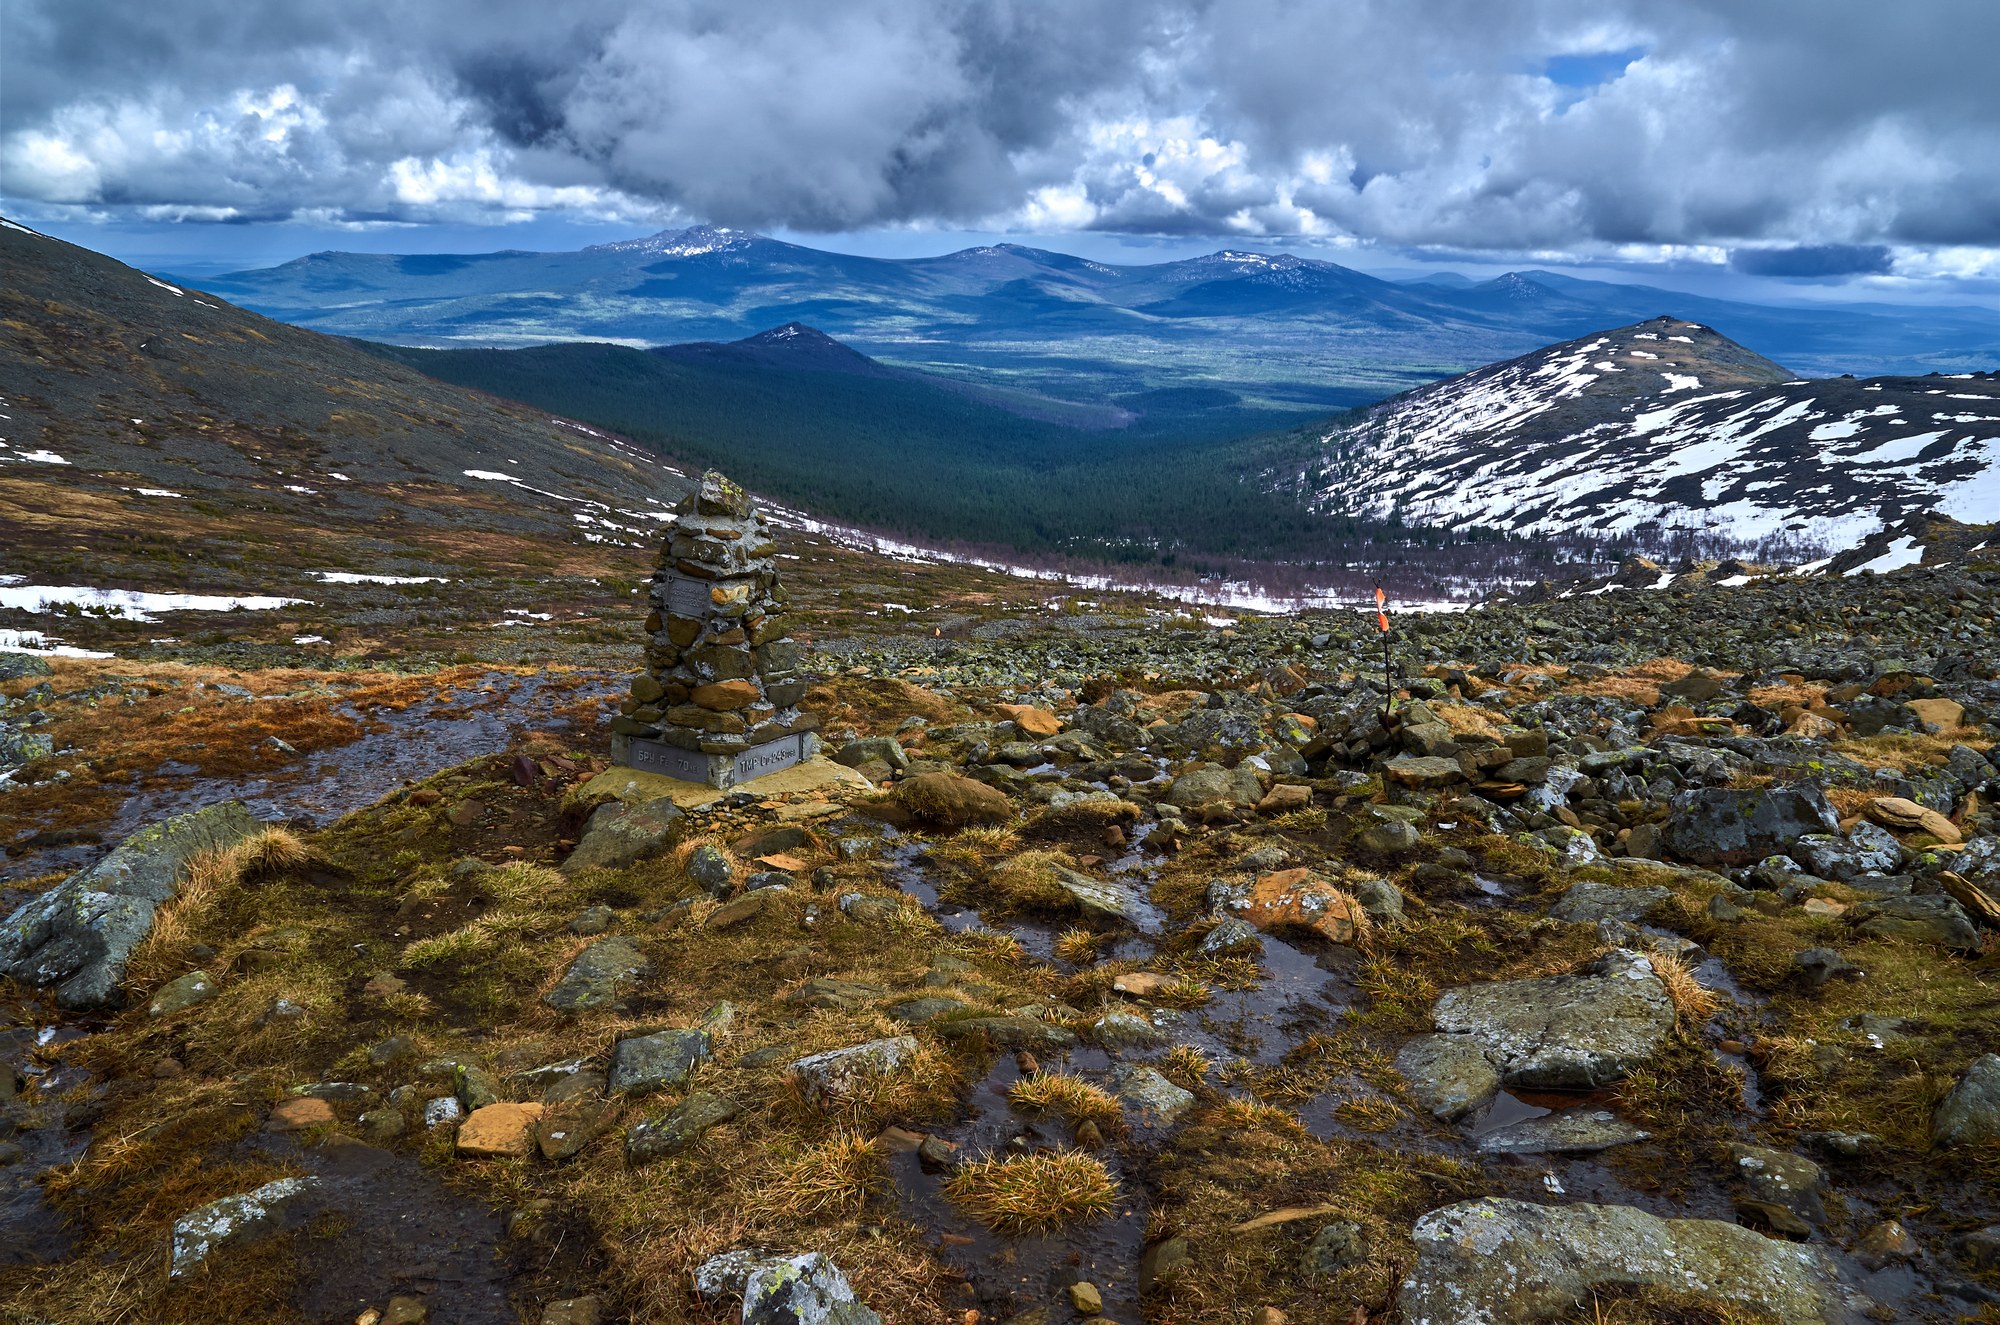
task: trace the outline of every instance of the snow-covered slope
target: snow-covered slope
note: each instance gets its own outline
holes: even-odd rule
[[[1776,536],[1840,550],[1915,512],[1931,510],[1966,521],[1991,521],[2000,510],[2000,381],[1990,374],[1898,378],[1801,380],[1704,326],[1663,318],[1555,346],[1398,396],[1330,429],[1297,480],[1318,509],[1435,525],[1476,525],[1522,533],[1594,532],[1618,537],[1647,529],[1702,529],[1748,544]]]

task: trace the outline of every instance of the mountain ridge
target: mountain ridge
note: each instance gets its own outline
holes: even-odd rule
[[[1312,439],[1312,455],[1296,473],[1282,477],[1317,511],[1430,525],[1472,525],[1528,535],[1583,531],[1615,539],[1647,529],[1724,530],[1747,544],[1763,540],[1838,551],[1892,523],[1928,510],[1974,522],[2000,510],[2000,381],[1989,375],[1805,379],[1700,324],[1661,318],[1553,346],[1406,393],[1336,422]]]

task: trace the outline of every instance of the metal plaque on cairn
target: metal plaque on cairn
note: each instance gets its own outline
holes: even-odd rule
[[[746,491],[712,470],[680,505],[651,580],[645,670],[636,677],[612,727],[612,757],[620,765],[718,788],[733,787],[808,760],[817,750],[816,718],[799,710],[807,687],[797,671],[797,649],[786,637],[786,601],[767,524]]]

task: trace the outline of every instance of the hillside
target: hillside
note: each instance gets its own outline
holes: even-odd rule
[[[1280,480],[1320,511],[1427,525],[1493,527],[1520,534],[1583,532],[1609,538],[1700,531],[1747,546],[1763,540],[1838,552],[1887,524],[1927,509],[1966,520],[1989,520],[2000,507],[2000,382],[1992,374],[1804,380],[1702,325],[1658,319],[1562,344],[1405,394],[1355,414],[1309,439],[1309,459]]]
[[[652,529],[685,486],[681,478],[642,451],[527,409],[456,390],[334,338],[289,326],[156,279],[84,249],[9,224],[1,228],[0,389],[9,416],[0,450],[0,503],[20,554],[31,543],[69,544],[86,524],[97,538],[129,538],[165,546],[241,516],[275,531],[302,527],[317,530],[316,547],[275,535],[287,558],[335,557],[338,536],[379,537],[385,524],[404,540],[445,548],[481,533],[537,551],[609,537],[632,539]]]
[[[1145,393],[1192,388],[1232,392],[1254,410],[1323,411],[1362,403],[1569,337],[1666,313],[1712,325],[1806,373],[1959,371],[2000,367],[2000,313],[1980,309],[1771,307],[1532,272],[1467,286],[1384,281],[1326,261],[1231,251],[1162,264],[1111,265],[1007,243],[921,259],[889,260],[826,252],[741,231],[699,227],[574,252],[447,255],[316,254],[272,268],[198,280],[197,284],[272,316],[325,331],[409,345],[503,347],[583,339],[643,344],[736,340],[793,320],[816,327],[876,359],[964,378],[983,378],[1066,401],[1100,403]]]
[[[1084,427],[1019,412],[1040,407],[924,373],[882,365],[819,333],[793,324],[735,343],[659,347],[648,352],[604,344],[575,344],[506,350],[426,350],[379,346],[377,352],[445,381],[521,401],[633,439],[691,467],[720,466],[759,491],[830,518],[927,541],[1155,564],[1197,557],[1276,558],[1323,555],[1363,533],[1353,521],[1317,517],[1259,485],[1235,415],[1199,427],[1188,405],[1160,424],[1134,411],[1123,428]]]

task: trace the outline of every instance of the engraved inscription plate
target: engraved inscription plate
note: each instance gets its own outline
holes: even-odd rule
[[[736,754],[734,768],[734,783],[739,784],[798,764],[804,756],[804,737],[800,735],[789,735]]]
[[[699,752],[687,750],[661,742],[634,738],[628,745],[629,766],[639,770],[697,783],[708,783],[709,757]]]
[[[702,617],[710,611],[712,604],[709,586],[704,582],[683,576],[669,575],[667,579],[667,606],[670,613],[686,617]]]

